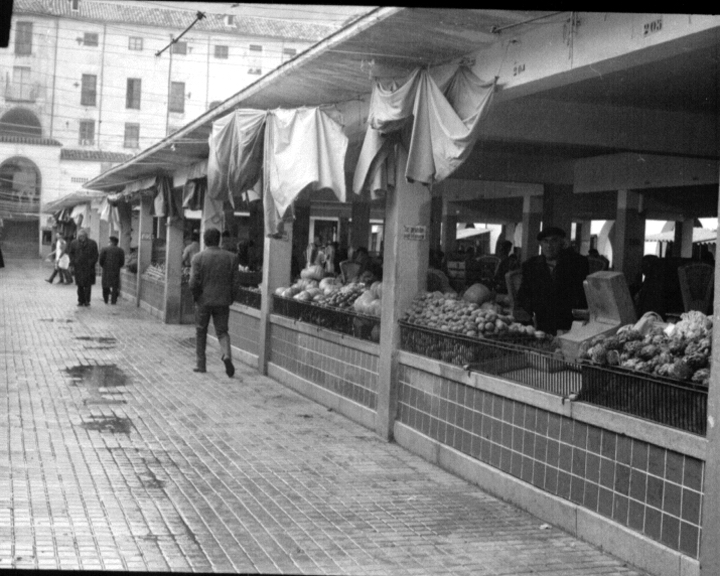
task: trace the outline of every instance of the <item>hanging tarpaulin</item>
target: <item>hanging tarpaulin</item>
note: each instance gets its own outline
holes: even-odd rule
[[[152,210],[151,214],[155,217],[164,217],[166,214],[165,197],[165,193],[159,186],[153,200]]]
[[[195,180],[187,180],[183,187],[182,207],[191,210],[201,210],[204,202],[204,199],[207,188],[207,178],[200,178]]]
[[[483,82],[467,66],[460,66],[452,76],[438,85],[426,69],[416,70],[402,86],[392,85],[385,87],[379,82],[375,84],[371,99],[367,131],[355,173],[353,189],[358,194],[365,190],[375,191],[382,188],[383,167],[388,175],[393,171],[384,165],[395,141],[389,136],[406,132],[403,141],[409,153],[405,174],[407,181],[429,184],[444,180],[465,161],[479,135],[482,120],[488,112],[495,89],[495,82]]]
[[[267,112],[249,109],[240,109],[213,122],[212,132],[209,138],[208,175],[208,193],[213,199],[222,198],[226,199],[234,206],[233,195],[240,195],[255,185],[262,171],[264,126]]]
[[[75,206],[72,210],[71,214],[71,218],[75,223],[78,227],[82,226],[82,223],[88,219],[89,204],[83,203]]]
[[[268,111],[238,110],[214,123],[209,141],[208,176],[208,192],[203,207],[211,212],[202,218],[208,222],[220,222],[223,201],[232,202],[232,194],[241,194],[257,187],[257,183],[262,177],[263,183],[262,195],[264,199],[266,229],[269,234],[278,234],[281,219],[293,217],[288,210],[295,198],[304,190],[332,189],[340,200],[344,202],[346,194],[344,168],[347,140],[340,124],[318,108]]]
[[[340,202],[345,202],[346,194],[344,164],[348,141],[341,125],[319,108],[304,108],[300,109],[273,111],[268,117],[265,140],[265,186],[274,200],[275,212],[269,211],[266,204],[266,226],[278,215],[284,216],[296,197],[305,190],[331,189]],[[272,226],[265,229],[271,232]]]

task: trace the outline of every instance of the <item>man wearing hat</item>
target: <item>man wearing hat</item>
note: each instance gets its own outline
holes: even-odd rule
[[[114,236],[110,236],[109,239],[110,244],[102,249],[99,256],[99,263],[102,269],[102,293],[105,304],[108,304],[108,299],[114,306],[117,302],[120,288],[120,269],[125,265],[125,259],[124,250],[118,246],[119,240]]]
[[[521,307],[534,316],[536,328],[551,334],[557,334],[558,330],[566,331],[570,329],[573,321],[572,309],[587,309],[587,303],[583,283],[589,272],[589,264],[587,258],[578,254],[566,246],[566,234],[564,230],[552,226],[542,230],[537,237],[541,247],[541,255],[531,257],[522,264],[522,281],[518,294],[518,300]]]

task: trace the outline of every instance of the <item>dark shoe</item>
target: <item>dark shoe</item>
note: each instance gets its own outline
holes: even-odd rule
[[[225,370],[228,377],[233,377],[235,370],[234,366],[230,358],[223,358],[223,361],[225,365]]]
[[[108,300],[104,300],[104,302],[107,306],[108,303]]]
[[[45,279],[45,281],[51,284],[52,284],[52,280],[48,279]]]
[[[85,306],[85,304],[81,302],[80,302],[76,305],[79,306]]]
[[[116,305],[118,303],[116,301],[112,301],[111,303],[112,305]]]
[[[193,372],[201,373],[205,373],[207,369],[199,367],[194,367],[193,370]]]

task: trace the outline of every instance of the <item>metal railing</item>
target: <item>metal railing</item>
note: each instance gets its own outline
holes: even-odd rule
[[[323,328],[352,336],[363,340],[379,342],[379,334],[380,318],[361,314],[354,312],[331,307],[274,295],[273,300],[273,312],[280,315],[318,326]]]

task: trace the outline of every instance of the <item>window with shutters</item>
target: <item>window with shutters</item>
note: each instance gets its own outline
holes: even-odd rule
[[[143,37],[129,37],[128,46],[129,50],[142,51],[143,49]]]
[[[139,136],[140,124],[134,123],[125,123],[124,146],[126,148],[139,148]]]
[[[249,59],[248,57],[249,65],[248,74],[257,75],[262,75],[262,58],[263,48],[261,45],[257,45],[251,44],[249,47]]]
[[[140,109],[141,97],[141,79],[137,78],[127,78],[126,103],[126,108],[131,109]]]
[[[83,74],[81,84],[81,105],[86,106],[96,106],[96,99],[97,93],[96,89],[97,83],[97,75]]]
[[[6,86],[5,96],[7,100],[22,101],[35,101],[35,91],[31,82],[31,68],[23,66],[13,66],[12,83]]]
[[[94,145],[95,125],[95,120],[81,120],[79,123],[79,145]]]
[[[227,59],[229,55],[229,50],[228,46],[224,45],[216,45],[214,48],[214,54],[215,58],[222,59]]]
[[[184,112],[185,92],[185,82],[171,82],[169,100],[169,111],[182,113]]]
[[[93,33],[85,32],[83,38],[83,45],[88,46],[99,46],[99,37],[97,33]]]
[[[32,46],[33,24],[32,22],[17,22],[15,33],[15,55],[28,55],[32,54]]]

